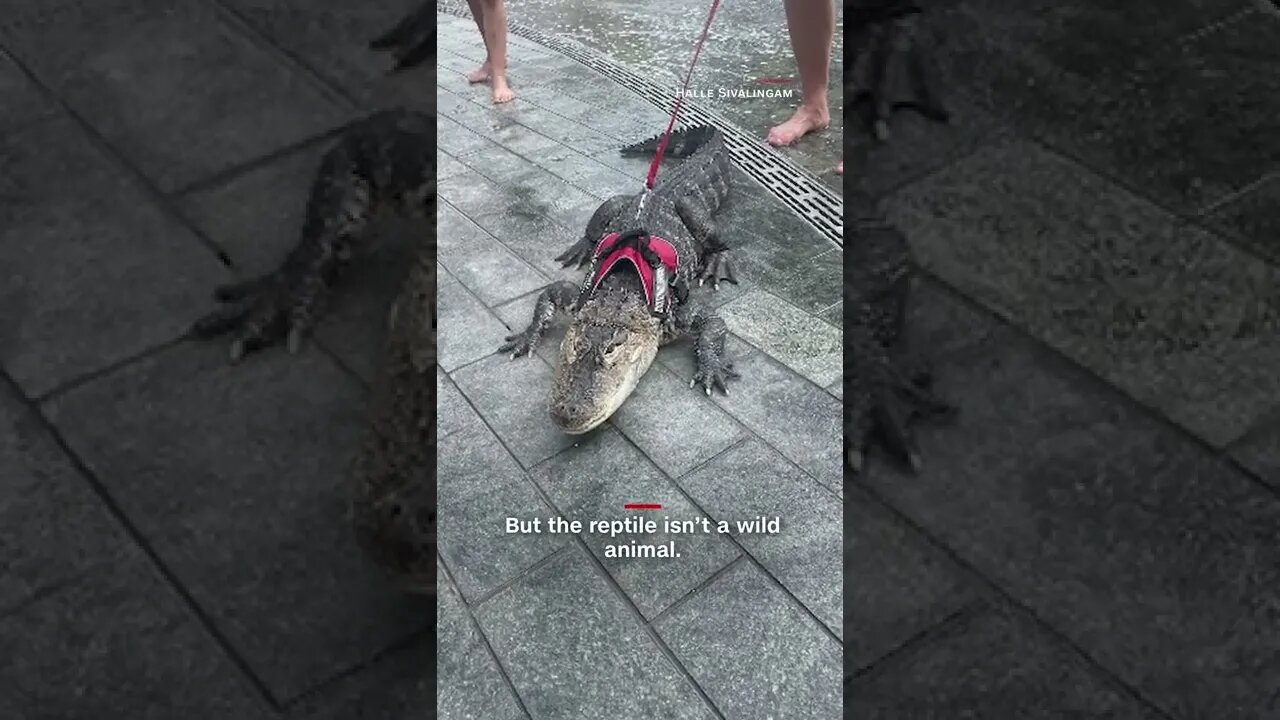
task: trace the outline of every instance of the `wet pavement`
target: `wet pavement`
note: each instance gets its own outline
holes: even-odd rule
[[[360,554],[346,519],[346,469],[367,423],[365,382],[381,351],[378,329],[398,283],[395,260],[374,262],[354,274],[314,345],[295,358],[276,350],[229,368],[225,343],[180,342],[191,321],[209,309],[214,285],[271,269],[296,241],[308,186],[328,134],[372,109],[406,101],[429,108],[436,101],[429,73],[385,79],[386,59],[367,52],[366,40],[398,19],[412,1],[352,10],[349,3],[131,0],[5,4],[0,36],[0,367],[0,718],[422,718],[431,712],[424,681],[434,652],[430,603],[407,598]]]
[[[849,490],[852,518],[846,526],[848,717],[866,718],[1053,717],[1276,720],[1280,715],[1280,265],[1276,180],[1280,175],[1280,22],[1252,1],[1111,4],[968,0],[937,3],[928,18],[954,89],[950,127],[900,115],[893,144],[877,147],[851,124],[849,147],[868,151],[863,171],[852,176],[907,234],[923,271],[912,317],[911,342],[933,358],[940,391],[962,407],[955,426],[921,431],[926,470],[912,478],[880,464]]]
[[[441,717],[580,717],[583,707],[600,717],[838,717],[841,703],[841,409],[840,250],[735,167],[731,199],[718,215],[719,233],[731,243],[742,284],[693,293],[718,308],[733,334],[727,346],[743,379],[732,383],[729,396],[710,398],[688,387],[694,359],[688,342],[665,347],[628,402],[602,429],[579,438],[559,433],[546,417],[550,378],[564,328],[549,335],[531,359],[494,354],[503,337],[528,325],[539,289],[554,280],[580,281],[580,274],[561,269],[553,259],[578,238],[590,215],[607,196],[641,189],[649,161],[619,157],[618,147],[661,131],[665,113],[573,60],[516,35],[511,38],[511,74],[518,100],[495,108],[484,85],[469,86],[464,76],[484,59],[483,45],[471,19],[440,14],[438,58],[440,177],[439,459],[441,576],[439,681]],[[777,535],[641,535],[641,543],[680,539],[681,557],[673,560],[621,560],[605,557],[606,540],[598,535],[504,535],[504,518],[556,515],[583,521],[626,517],[628,502],[660,503],[672,518],[744,519],[779,516],[784,526]]]
[[[792,52],[783,4],[780,0],[735,0],[721,3],[690,83],[696,99],[753,135],[765,139],[769,128],[789,118],[800,97],[800,83]],[[666,81],[673,93],[682,81],[710,5],[671,0],[645,2],[574,0],[513,0],[507,4],[510,21],[572,39],[650,77]],[[837,188],[842,186],[833,171],[840,158],[843,117],[842,55],[843,51],[842,4],[838,4],[829,81],[829,102],[832,112],[830,129],[811,135],[782,152],[796,163]],[[750,97],[752,91],[772,89],[793,92],[793,97]]]

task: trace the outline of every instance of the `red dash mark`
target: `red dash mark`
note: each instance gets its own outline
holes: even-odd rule
[[[793,77],[761,77],[757,79],[757,83],[769,85],[781,85],[790,84],[795,81]]]
[[[629,503],[624,505],[624,509],[633,510],[659,510],[664,507],[660,504]]]

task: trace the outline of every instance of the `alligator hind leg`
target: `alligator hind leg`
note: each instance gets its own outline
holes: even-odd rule
[[[506,341],[497,352],[510,352],[513,359],[533,352],[558,314],[567,310],[576,302],[580,291],[579,287],[566,281],[561,281],[547,287],[539,295],[530,325],[524,331],[505,337]]]
[[[929,48],[922,43],[920,22],[922,11],[915,2],[872,0],[863,4],[875,7],[854,8],[851,86],[845,96],[851,104],[865,103],[871,129],[877,139],[884,141],[890,137],[889,120],[897,108],[911,108],[932,119],[942,122],[948,121],[949,113],[941,100],[938,87],[940,74]]]
[[[231,360],[236,363],[247,354],[286,337],[290,352],[296,353],[313,326],[342,266],[349,260],[352,247],[364,233],[373,212],[373,196],[367,180],[354,172],[322,174],[312,191],[302,238],[278,270],[258,278],[222,286],[214,290],[214,298],[224,305],[196,322],[190,330],[194,337],[207,338],[235,331],[236,335],[230,349]]]
[[[738,284],[728,252],[728,248],[719,237],[710,213],[700,204],[681,199],[676,202],[676,210],[681,220],[701,247],[702,265],[698,271],[698,284],[703,285],[708,280],[717,291],[721,282]]]
[[[955,415],[955,408],[939,398],[932,392],[931,379],[922,366],[906,358],[892,358],[863,333],[861,337],[855,332],[853,369],[846,381],[846,428],[847,462],[856,473],[862,470],[865,453],[872,444],[878,444],[896,460],[917,471],[922,467],[922,460],[912,430],[914,422],[921,419],[944,419]]]

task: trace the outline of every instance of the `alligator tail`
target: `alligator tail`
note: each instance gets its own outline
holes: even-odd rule
[[[700,125],[691,127],[679,129],[672,133],[666,152],[667,157],[685,158],[689,156],[719,135],[719,131],[712,125]],[[655,154],[662,138],[662,133],[645,140],[623,147],[620,152],[622,156],[627,157],[649,155]]]

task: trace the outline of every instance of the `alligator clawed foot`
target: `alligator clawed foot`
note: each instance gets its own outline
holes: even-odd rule
[[[595,248],[595,244],[585,237],[575,243],[568,249],[560,255],[555,258],[555,261],[561,263],[562,267],[567,268],[571,267],[580,268],[592,259]]]
[[[718,291],[720,282],[738,284],[730,258],[725,250],[708,254],[704,262],[703,267],[698,277],[698,285],[702,286],[709,281],[714,289]]]
[[[274,273],[251,280],[219,286],[212,295],[223,306],[196,321],[189,331],[190,337],[206,339],[234,332],[236,336],[229,347],[229,360],[236,364],[253,352],[287,337],[287,349],[294,354],[299,353],[312,326],[323,288],[305,283],[296,288],[288,283],[278,274]]]
[[[538,343],[538,339],[530,333],[524,332],[520,332],[506,337],[503,345],[499,347],[498,353],[511,353],[511,359],[514,360],[518,358],[531,353],[535,350]]]
[[[699,362],[698,366],[690,383],[690,388],[701,386],[707,396],[711,396],[713,388],[718,389],[724,396],[728,394],[727,385],[730,380],[740,379],[740,374],[733,370],[733,362],[716,358]]]
[[[862,472],[867,447],[873,440],[878,442],[889,455],[915,472],[922,470],[923,462],[912,428],[917,420],[944,421],[953,419],[958,412],[956,408],[934,394],[931,388],[931,379],[926,372],[911,374],[894,372],[876,393],[854,398],[855,403],[865,404],[864,415],[845,433],[850,444],[846,452],[846,461],[854,474]]]
[[[928,47],[922,42],[920,25],[921,13],[912,2],[896,2],[881,10],[862,12],[867,16],[854,18],[853,61],[850,66],[851,86],[846,94],[848,103],[867,105],[867,121],[872,133],[879,142],[887,141],[890,135],[889,120],[897,108],[910,108],[935,121],[947,122],[950,115],[939,95],[940,73]]]

